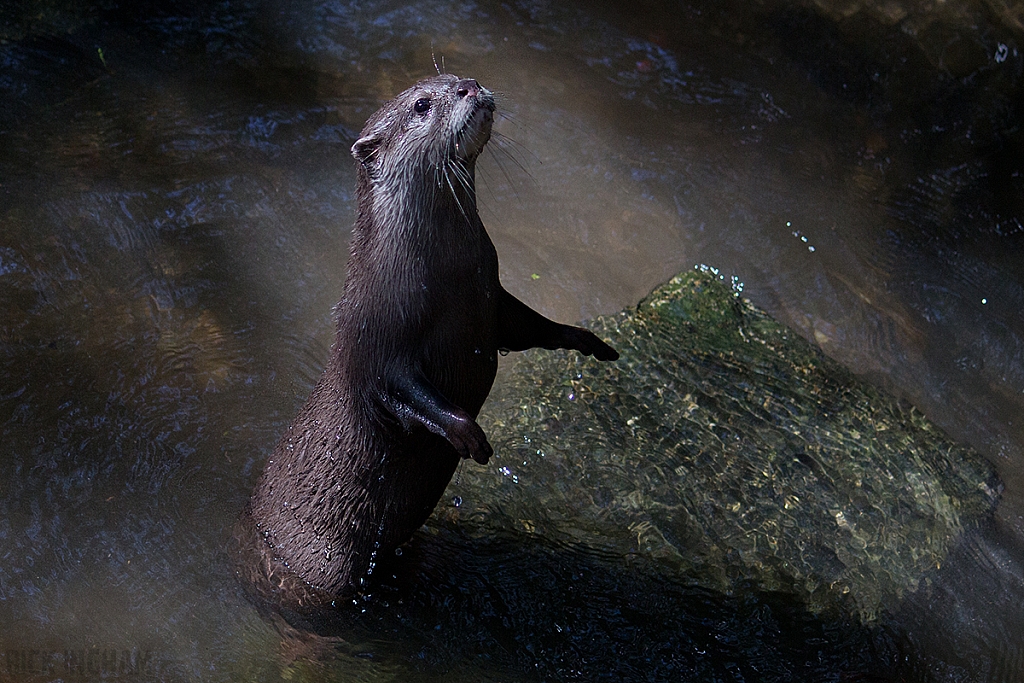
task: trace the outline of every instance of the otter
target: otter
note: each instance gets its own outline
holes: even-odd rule
[[[417,83],[374,112],[351,149],[358,172],[358,216],[354,227],[343,296],[336,309],[337,333],[326,368],[309,397],[270,456],[237,528],[250,585],[261,596],[300,613],[330,606],[336,599],[357,594],[382,555],[394,553],[430,515],[462,458],[485,464],[494,451],[475,419],[495,379],[498,353],[535,347],[573,349],[601,360],[615,360],[619,353],[588,330],[551,321],[509,294],[499,283],[497,253],[477,213],[474,165],[490,136],[495,106],[493,95],[474,80],[441,73]]]

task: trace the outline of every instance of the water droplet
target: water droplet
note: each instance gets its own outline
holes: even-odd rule
[[[456,507],[460,507],[462,503],[462,499],[461,496],[455,495],[452,500],[452,504]]]
[[[576,396],[574,392],[570,392],[567,397],[570,402],[572,402],[576,400]]]
[[[395,555],[399,557],[402,556],[403,552],[401,547],[395,549]]]

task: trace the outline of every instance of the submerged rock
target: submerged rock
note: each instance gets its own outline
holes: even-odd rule
[[[673,578],[722,591],[767,590],[793,593],[815,610],[842,606],[868,622],[939,566],[963,531],[995,508],[1000,486],[993,468],[977,453],[952,442],[920,413],[861,381],[804,340],[758,310],[708,268],[676,276],[631,310],[594,320],[593,329],[623,354],[617,363],[600,364],[572,353],[525,352],[499,380],[481,419],[498,453],[488,468],[462,467],[447,495],[459,505],[440,506],[433,521],[442,525],[456,523],[480,533],[514,529],[587,548],[610,557],[650,560]]]

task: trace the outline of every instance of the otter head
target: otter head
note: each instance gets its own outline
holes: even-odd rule
[[[494,107],[494,98],[490,92],[471,79],[460,79],[447,73],[420,81],[380,108],[367,122],[359,138],[352,147],[352,153],[360,165],[360,171],[370,183],[392,190],[397,189],[399,185],[425,176],[439,185],[454,188],[456,183],[471,190],[474,163],[490,136]]]

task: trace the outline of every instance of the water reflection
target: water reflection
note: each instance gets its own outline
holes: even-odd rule
[[[862,674],[894,673],[878,660],[905,656],[912,679],[1013,680],[1023,668],[1019,638],[1024,495],[1021,228],[1024,193],[1018,128],[1024,43],[1011,14],[964,3],[929,14],[895,2],[834,15],[829,4],[642,4],[625,11],[613,2],[577,9],[546,3],[338,3],[225,2],[208,7],[155,3],[100,9],[53,2],[35,14],[6,14],[0,53],[0,421],[6,455],[0,461],[0,649],[56,652],[95,647],[158,652],[169,677],[280,675],[279,638],[239,597],[222,550],[230,524],[272,444],[318,375],[329,343],[330,310],[342,286],[354,177],[347,147],[377,103],[433,69],[431,56],[503,93],[498,130],[510,138],[509,153],[482,160],[481,212],[502,255],[503,281],[511,291],[553,318],[571,320],[617,311],[693,262],[712,263],[744,280],[747,295],[850,367],[899,393],[995,462],[1007,487],[996,522],[891,616],[897,644],[848,624],[817,621],[766,596],[750,606],[669,586],[660,625],[638,634],[647,650],[624,652],[625,677],[674,660],[665,652],[722,648],[711,668],[650,669],[662,675],[738,677],[727,661],[761,662],[766,612],[784,614],[770,631],[785,641],[805,628],[824,630],[823,662],[806,680],[849,667]],[[532,675],[495,656],[523,678],[570,678],[603,669],[567,656],[598,656],[572,637],[531,630],[523,605],[566,579],[558,567],[593,566],[584,609],[567,597],[552,609],[608,624],[607,643],[630,632],[612,613],[627,603],[649,606],[653,577],[575,555],[580,549],[525,548],[542,569],[533,575],[514,560],[516,545],[423,537],[420,552],[462,558],[427,597],[455,596],[454,606],[419,614],[483,629],[476,653],[502,648],[541,667]],[[468,680],[483,680],[487,660],[460,659],[444,640],[425,639],[440,661],[420,671],[426,679],[449,667]],[[369,676],[393,675],[405,665],[349,658],[350,671]],[[723,620],[698,638],[686,620],[697,613]],[[471,564],[479,554],[487,570],[512,567],[494,583]],[[512,625],[485,624],[487,608]],[[482,603],[465,596],[486,583]],[[806,650],[780,658],[806,663]]]

